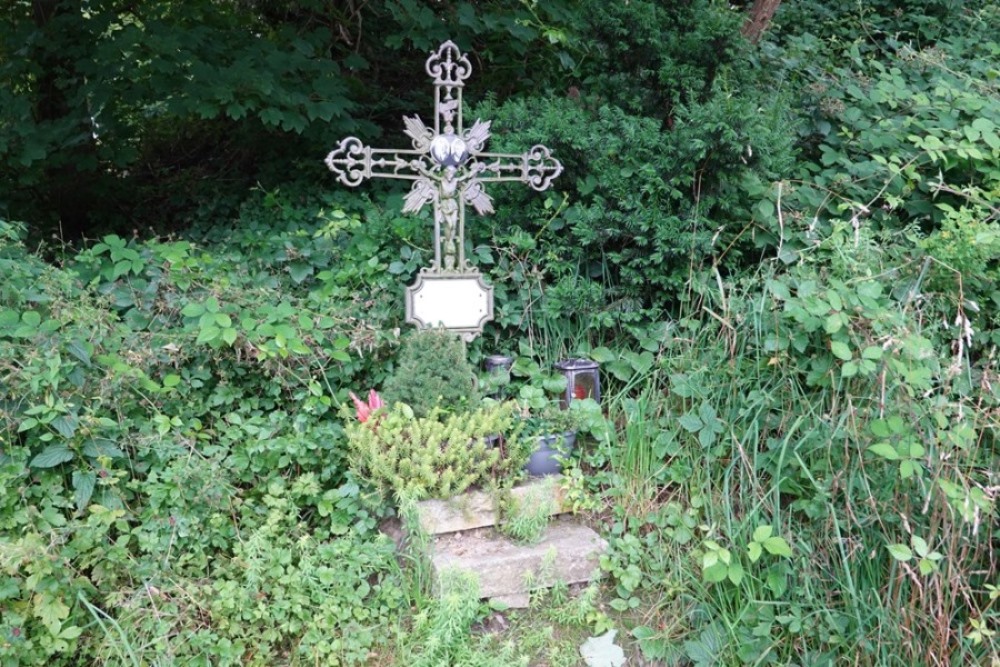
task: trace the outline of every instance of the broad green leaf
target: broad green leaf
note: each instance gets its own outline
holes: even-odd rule
[[[213,325],[203,327],[200,331],[196,341],[199,344],[208,343],[217,339],[218,339],[221,334],[221,329]]]
[[[774,202],[765,199],[758,201],[754,208],[755,211],[759,219],[766,220],[772,219],[775,215],[776,207]]]
[[[846,361],[852,360],[852,353],[850,347],[845,343],[841,341],[831,341],[831,352],[839,359]]]
[[[787,589],[788,582],[786,576],[780,572],[772,570],[767,575],[765,581],[767,586],[775,595],[779,597],[783,596]]]
[[[85,456],[95,459],[104,456],[111,458],[124,458],[125,454],[121,449],[119,449],[114,441],[106,438],[94,438],[84,443],[83,448],[83,452]]]
[[[190,318],[199,317],[206,311],[203,305],[199,303],[187,303],[181,311],[182,315]]]
[[[865,282],[861,282],[857,287],[857,291],[860,296],[870,299],[876,299],[882,294],[882,286],[876,281],[867,281]]]
[[[882,442],[871,446],[867,449],[871,453],[886,459],[895,461],[900,459],[899,454],[894,446],[887,442]]]
[[[832,309],[839,311],[843,309],[843,302],[838,292],[832,291],[828,291],[826,295]]]
[[[890,436],[891,432],[886,421],[881,419],[873,421],[870,425],[870,429],[873,435],[880,438],[885,438]]]
[[[164,387],[168,388],[172,388],[177,386],[181,383],[181,379],[180,375],[174,374],[167,374],[163,379],[162,383]]]
[[[904,420],[900,415],[892,415],[887,418],[886,422],[889,428],[892,433],[903,433],[907,428],[906,422]]]
[[[568,381],[567,380],[566,376],[559,374],[550,374],[545,377],[542,382],[543,387],[547,392],[559,394],[566,391]]]
[[[93,350],[93,345],[88,342],[78,339],[74,339],[67,344],[67,351],[83,363],[87,367],[91,366],[91,357]]]
[[[724,563],[716,562],[715,564],[703,569],[703,580],[712,583],[717,583],[727,579],[729,568]]]
[[[911,560],[913,555],[909,547],[903,544],[890,544],[886,546],[887,549],[895,560],[903,562]]]
[[[86,472],[78,471],[74,471],[72,477],[74,492],[74,500],[77,508],[80,512],[87,506],[92,496],[96,482],[96,474],[92,471]]]
[[[770,537],[773,533],[773,527],[770,525],[761,525],[754,530],[752,538],[754,542],[762,542]]]
[[[606,368],[615,378],[623,382],[626,382],[631,379],[634,373],[630,365],[626,362],[620,360],[616,360],[607,364]]]
[[[653,354],[647,351],[638,354],[627,352],[623,355],[625,359],[637,373],[647,373],[653,367],[655,360]]]
[[[881,359],[883,354],[883,349],[878,346],[867,346],[862,352],[862,357],[867,360],[876,361]]]
[[[763,547],[770,554],[789,558],[793,555],[790,546],[783,538],[776,536],[772,536],[763,541]]]
[[[751,562],[757,562],[762,554],[762,547],[761,543],[756,541],[750,543],[748,548],[749,556]]]
[[[19,595],[20,591],[18,584],[18,580],[12,577],[9,577],[5,580],[0,579],[0,600],[11,599]]]
[[[78,424],[78,419],[71,415],[61,415],[53,420],[50,424],[59,434],[68,439],[72,437],[76,431]]]
[[[44,450],[33,458],[28,465],[33,468],[50,468],[72,460],[75,456],[74,452],[68,448],[65,444],[55,444],[49,446]]]
[[[994,130],[996,126],[989,118],[981,117],[973,120],[970,125],[976,130],[981,133],[990,132]]]
[[[291,263],[287,268],[292,279],[296,284],[300,284],[313,273],[313,266],[305,262],[297,261]],[[391,271],[391,264],[390,266],[390,273]]]
[[[689,432],[694,433],[703,429],[704,425],[701,419],[694,412],[687,412],[680,417],[678,421],[683,428]]]
[[[914,535],[911,538],[911,545],[918,556],[922,557],[926,557],[930,551],[929,546],[926,541],[921,537]]]
[[[731,583],[735,585],[739,585],[743,579],[744,571],[742,567],[738,562],[734,562],[729,566],[728,573],[728,577]]]
[[[53,634],[57,634],[61,628],[61,622],[68,617],[70,610],[61,598],[51,596],[51,594],[45,593],[35,597],[34,610],[34,615],[39,618],[42,622]]]
[[[785,284],[776,280],[768,280],[767,285],[770,289],[773,295],[779,300],[786,301],[790,299],[790,292],[788,286]]]
[[[31,310],[23,313],[21,317],[22,322],[29,327],[36,328],[41,324],[41,315],[36,311]]]

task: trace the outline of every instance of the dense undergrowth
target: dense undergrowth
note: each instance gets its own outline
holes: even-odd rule
[[[601,361],[610,434],[585,440],[567,476],[568,497],[609,539],[604,583],[571,600],[562,589],[536,595],[533,609],[497,636],[469,632],[487,613],[470,582],[456,578],[431,597],[424,563],[410,550],[400,559],[377,525],[395,509],[350,473],[341,409],[350,391],[382,386],[395,368],[402,321],[401,289],[430,258],[427,218],[398,216],[398,193],[386,201],[301,181],[262,184],[237,203],[206,198],[180,234],[150,238],[108,234],[81,248],[43,245],[20,222],[0,222],[0,665],[579,664],[579,638],[616,628],[631,650],[668,665],[979,665],[1000,663],[1000,536],[997,531],[1000,307],[1000,47],[990,29],[1000,18],[993,3],[925,2],[894,15],[881,3],[851,11],[792,2],[758,50],[728,37],[739,23],[712,2],[674,13],[640,2],[565,19],[569,37],[554,44],[579,60],[577,90],[482,102],[478,110],[511,147],[548,142],[568,168],[548,197],[498,189],[496,217],[470,221],[468,253],[496,287],[496,320],[468,350],[473,364],[493,351],[517,354],[514,381],[544,396],[550,363],[570,353]],[[625,59],[628,49],[658,45],[652,65]],[[686,21],[698,23],[685,38],[669,39]],[[620,71],[585,65],[619,60]]]

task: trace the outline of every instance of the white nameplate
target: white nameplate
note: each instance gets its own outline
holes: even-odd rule
[[[483,324],[493,319],[493,288],[485,284],[480,273],[440,274],[420,274],[415,283],[406,289],[406,320],[421,329],[440,327],[460,333],[468,341],[482,333]]]

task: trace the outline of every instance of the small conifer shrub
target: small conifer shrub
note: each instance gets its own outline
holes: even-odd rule
[[[382,393],[389,404],[404,403],[410,406],[417,417],[427,417],[435,408],[443,414],[451,414],[474,408],[480,403],[481,397],[476,385],[474,369],[468,360],[464,342],[456,335],[444,329],[416,330],[404,340],[398,360],[398,366],[387,382]]]

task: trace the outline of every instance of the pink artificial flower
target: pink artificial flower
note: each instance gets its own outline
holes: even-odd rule
[[[363,401],[353,392],[349,392],[349,395],[356,407],[356,414],[358,421],[364,424],[375,411],[385,406],[384,402],[376,391],[370,390],[367,402]]]

